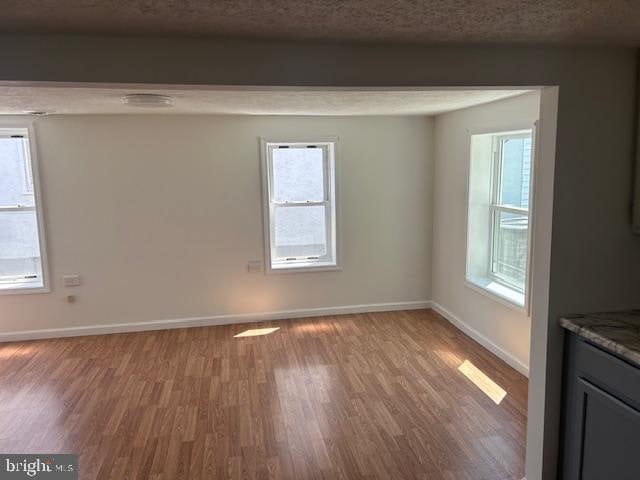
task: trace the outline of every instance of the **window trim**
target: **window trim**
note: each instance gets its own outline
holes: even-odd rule
[[[24,208],[35,209],[39,244],[42,276],[42,285],[33,287],[25,286],[18,286],[10,288],[0,288],[0,296],[9,295],[51,293],[50,280],[50,276],[46,244],[47,246],[44,224],[44,212],[41,191],[39,163],[36,145],[36,131],[34,121],[0,119],[0,135],[26,135],[28,140],[28,151],[30,158],[33,183],[34,206]]]
[[[264,270],[266,274],[297,273],[341,270],[340,255],[341,248],[340,241],[340,217],[338,183],[339,176],[338,167],[339,138],[334,136],[315,136],[310,139],[306,138],[289,139],[265,137],[260,137],[261,174],[262,188],[263,218],[264,262],[265,266]],[[325,205],[327,236],[327,258],[322,258],[305,261],[301,259],[295,262],[276,267],[272,265],[272,247],[274,239],[275,230],[271,228],[271,223],[277,203],[270,201],[273,190],[273,182],[270,165],[271,159],[270,153],[273,145],[291,145],[320,146],[326,152],[323,156],[323,166],[325,186],[325,199],[317,202],[284,202],[280,206],[295,207],[301,207],[317,205]]]
[[[23,163],[24,181],[24,185],[23,194],[28,195],[32,195],[34,192],[34,176],[33,172],[31,155],[29,151],[29,146],[31,142],[30,138],[27,136],[27,141],[23,146],[25,160]]]
[[[514,310],[530,315],[531,280],[533,273],[533,258],[535,253],[532,249],[533,234],[535,227],[533,220],[535,216],[535,177],[537,164],[538,138],[537,132],[538,120],[531,122],[514,122],[510,124],[473,129],[468,129],[466,174],[467,179],[465,204],[465,274],[464,285],[468,288]],[[470,210],[469,199],[471,188],[471,180],[472,140],[475,135],[488,135],[501,136],[528,132],[531,131],[531,164],[529,194],[529,221],[527,241],[527,261],[524,292],[520,292],[504,283],[499,283],[489,275],[490,271],[491,252],[489,252],[489,262],[487,262],[487,274],[479,277],[469,274],[468,268],[469,262],[469,220]],[[492,171],[490,193],[490,207],[493,201],[495,172]],[[503,287],[510,289],[515,295],[507,295],[502,291]],[[489,238],[488,248],[492,249],[493,239]],[[489,222],[493,222],[493,213],[487,217]],[[519,296],[523,297],[522,303],[514,299]],[[489,228],[490,236],[493,232],[493,228],[490,224]]]

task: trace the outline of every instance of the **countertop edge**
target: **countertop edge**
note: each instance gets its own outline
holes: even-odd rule
[[[593,326],[583,326],[576,323],[578,321],[585,318],[585,316],[565,316],[560,318],[559,323],[565,329],[611,352],[640,367],[640,349],[630,348],[615,340],[604,335],[593,329]]]

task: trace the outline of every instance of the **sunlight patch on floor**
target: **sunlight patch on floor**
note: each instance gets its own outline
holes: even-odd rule
[[[246,330],[234,336],[234,338],[240,338],[247,337],[260,336],[267,335],[276,331],[281,327],[274,327],[272,328],[268,328],[252,329]]]
[[[463,374],[490,398],[498,406],[508,393],[494,382],[471,362],[469,360],[465,360],[457,369]]]
[[[10,358],[11,357],[26,356],[32,354],[34,348],[25,346],[13,346],[7,345],[0,348],[0,359]]]
[[[314,322],[308,322],[297,324],[293,326],[293,330],[297,333],[322,333],[331,330],[332,326],[331,322],[320,322],[316,321]]]

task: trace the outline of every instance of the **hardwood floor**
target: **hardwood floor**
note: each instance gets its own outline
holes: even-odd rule
[[[430,310],[313,318],[239,325],[146,332],[4,344],[0,345],[0,453],[79,453],[80,479],[224,479],[281,478],[302,479],[355,478],[478,480],[521,479],[524,467],[527,380]],[[475,366],[507,392],[499,406],[458,369],[462,364]],[[280,326],[268,335],[233,338],[242,331]],[[491,382],[481,377],[478,384],[491,387]]]

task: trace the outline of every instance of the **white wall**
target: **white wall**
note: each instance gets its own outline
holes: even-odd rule
[[[53,293],[46,294],[0,296],[0,334],[7,332],[319,307],[429,300],[431,292],[431,234],[432,120],[420,117],[141,116],[48,116],[35,122]],[[340,137],[338,161],[342,218],[342,271],[269,275],[247,273],[247,261],[263,258],[259,146],[258,136],[308,138],[315,135]],[[64,289],[61,276],[79,272],[83,286]],[[77,295],[77,302],[69,305],[63,298],[69,294]]]
[[[531,321],[525,313],[502,303],[465,285],[467,188],[469,161],[469,132],[490,129],[502,130],[530,125],[537,120],[539,109],[539,93],[535,92],[514,98],[444,114],[435,117],[434,134],[434,183],[432,299],[446,316],[455,317],[465,324],[472,335],[494,345],[494,350],[522,372],[528,371]]]

